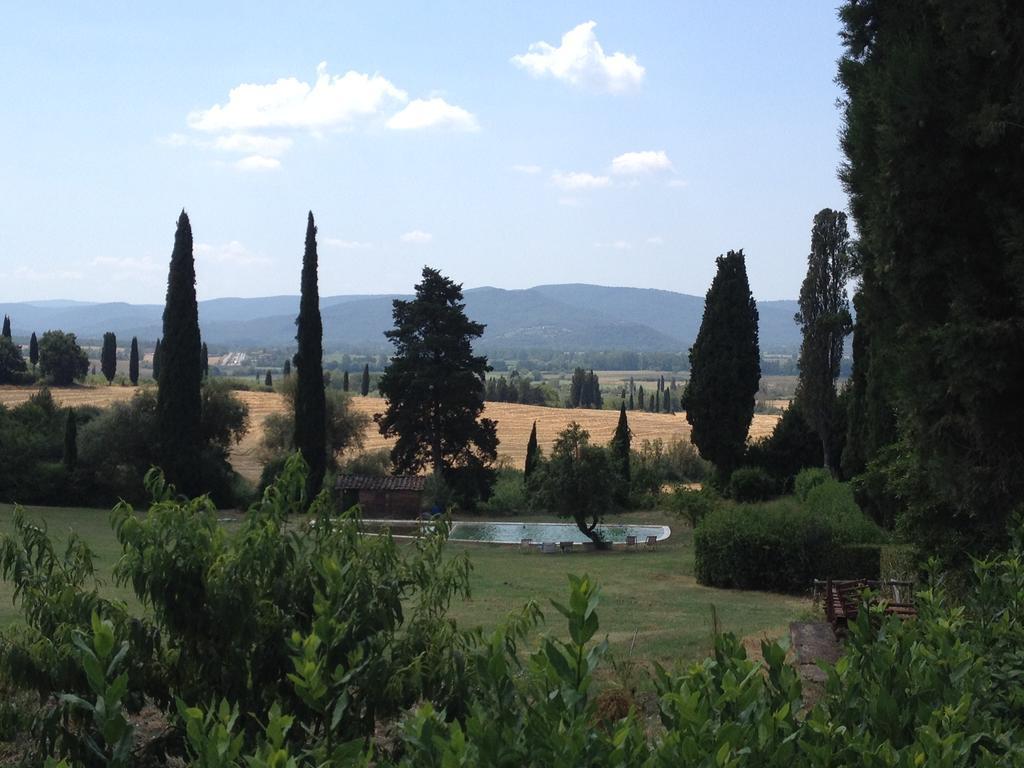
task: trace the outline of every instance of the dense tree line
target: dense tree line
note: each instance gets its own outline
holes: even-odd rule
[[[527,378],[519,374],[518,370],[513,370],[508,379],[503,376],[488,378],[485,389],[485,401],[516,403],[531,405],[547,405],[547,393],[542,384],[535,385]]]
[[[844,51],[838,79],[845,92],[842,146],[847,160],[841,172],[859,234],[855,272],[858,281],[849,434],[843,463],[847,473],[867,472],[864,501],[881,506],[899,499],[909,531],[953,557],[1005,543],[1007,518],[1024,497],[1024,407],[1024,270],[1024,141],[1024,90],[1020,88],[1021,51],[1024,46],[1024,5],[990,3],[956,4],[901,0],[878,4],[848,1],[841,10]]]
[[[587,371],[579,367],[574,370],[570,383],[570,389],[566,405],[570,408],[588,408],[601,409],[603,405],[603,398],[598,377],[593,370]]]

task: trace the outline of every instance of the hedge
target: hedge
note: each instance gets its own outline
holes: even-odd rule
[[[829,479],[810,490],[803,505],[792,497],[765,504],[722,507],[706,516],[694,532],[695,569],[698,582],[710,586],[794,592],[807,590],[815,578],[879,578],[885,534],[864,516],[853,501],[849,487]]]

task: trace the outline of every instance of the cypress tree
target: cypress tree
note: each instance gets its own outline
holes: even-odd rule
[[[159,381],[161,362],[161,343],[160,338],[156,340],[154,350],[152,364],[152,376],[155,381]]]
[[[367,396],[370,388],[370,377],[368,363],[364,367],[362,374],[361,387],[361,392],[362,396]]]
[[[638,407],[640,411],[645,411],[645,397],[644,390],[641,384],[638,389]]]
[[[139,350],[137,337],[133,337],[130,348],[129,371],[129,378],[133,386],[137,386],[139,377]]]
[[[635,410],[635,404],[633,391],[631,390],[628,397],[628,408],[630,411]]]
[[[540,460],[540,456],[537,435],[537,428],[536,421],[534,421],[527,445],[524,469],[524,478],[529,478],[536,468]]]
[[[202,433],[200,425],[202,405],[201,394],[200,338],[196,295],[192,232],[188,216],[183,210],[179,216],[169,270],[166,300],[163,316],[163,334],[160,346],[160,371],[157,401],[157,417],[160,461],[168,480],[176,485],[178,490],[191,496],[200,493]]]
[[[307,482],[307,498],[310,502],[321,489],[326,468],[326,405],[322,356],[322,322],[319,305],[318,277],[317,230],[311,210],[308,215],[301,279],[301,293],[299,314],[296,320],[298,349],[294,361],[298,380],[296,388],[294,442],[309,467]]]
[[[342,388],[344,392],[348,392],[350,384],[349,379],[349,373],[346,369],[343,373]]]
[[[631,479],[630,459],[631,441],[631,431],[628,425],[625,404],[621,406],[618,422],[610,444],[612,456],[617,460],[623,478],[627,485]]]
[[[201,368],[201,374],[203,379],[207,378],[209,373],[209,356],[207,344],[204,341],[201,346],[200,364]]]
[[[287,359],[284,362],[282,369],[283,375],[286,378],[290,377],[291,371],[291,361]]]
[[[818,434],[823,450],[823,466],[835,475],[837,470],[832,459],[832,433],[836,400],[835,382],[839,374],[845,336],[850,332],[852,321],[845,287],[850,277],[849,238],[845,214],[825,208],[814,217],[807,273],[800,290],[799,303],[800,309],[794,319],[801,326],[802,338],[799,362],[799,378],[796,395],[807,423]]]
[[[671,397],[670,392],[666,387],[662,392],[663,398],[663,406],[662,411],[665,413],[671,413]]]
[[[68,408],[65,425],[64,443],[63,450],[62,461],[67,470],[71,471],[74,470],[77,464],[77,421],[74,409]]]
[[[272,374],[270,369],[267,369],[264,380],[264,385],[267,387],[272,387],[273,383]]]
[[[2,331],[0,331],[0,336],[10,339],[12,338],[11,325],[10,319],[5,313],[3,322]]]
[[[749,288],[744,255],[741,249],[718,257],[716,274],[706,296],[703,317],[697,338],[689,353],[691,376],[684,395],[685,416],[692,427],[692,438],[702,457],[715,465],[718,482],[724,486],[744,455],[760,377],[757,307]]]
[[[112,332],[104,332],[103,341],[101,351],[101,370],[108,383],[109,387],[116,373],[116,335]]]
[[[35,332],[33,332],[30,338],[29,351],[30,361],[33,368],[33,372],[34,374],[39,358],[39,349],[38,340]]]

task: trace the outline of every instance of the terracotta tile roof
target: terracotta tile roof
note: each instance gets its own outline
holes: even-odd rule
[[[396,491],[424,491],[426,476],[375,476],[353,475],[339,475],[336,482],[336,490],[373,490]]]

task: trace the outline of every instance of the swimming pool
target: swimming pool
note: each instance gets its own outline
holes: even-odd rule
[[[575,524],[561,523],[471,522],[455,522],[450,535],[450,540],[457,541],[499,543],[518,543],[524,539],[529,539],[535,543],[561,542],[590,543],[590,539],[583,534]],[[609,524],[599,526],[599,530],[606,541],[617,543],[624,543],[628,536],[635,536],[638,542],[644,542],[648,536],[655,536],[658,541],[666,540],[671,534],[670,527],[661,525],[631,525]]]

